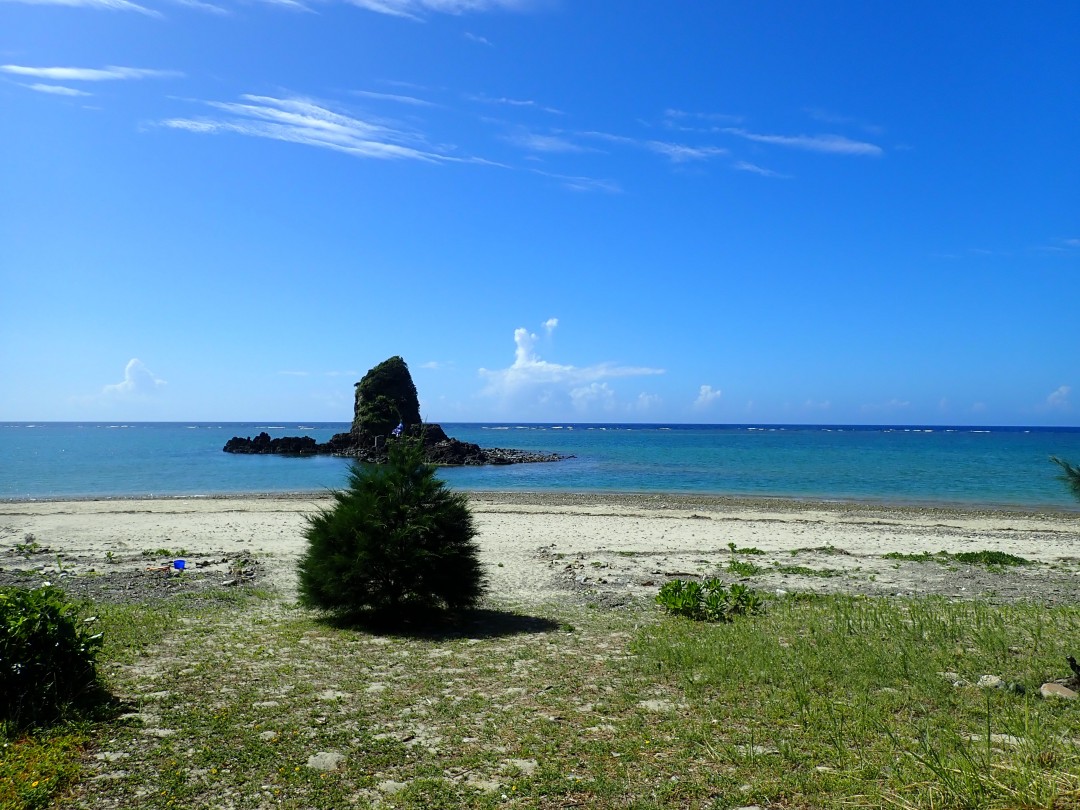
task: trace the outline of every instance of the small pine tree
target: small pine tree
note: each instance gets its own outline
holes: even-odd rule
[[[1067,486],[1075,497],[1080,501],[1080,467],[1074,466],[1067,461],[1051,455],[1050,460],[1062,467],[1063,473],[1059,477]]]
[[[451,492],[435,475],[435,468],[424,462],[422,440],[416,437],[402,437],[391,442],[387,463],[379,465],[353,465],[347,489],[334,493],[334,506],[311,517],[305,533],[309,545],[299,565],[299,593],[301,605],[351,616],[368,609],[385,616],[403,618],[434,609],[457,610],[476,606],[482,598],[486,584],[474,539],[477,534],[465,495]]]

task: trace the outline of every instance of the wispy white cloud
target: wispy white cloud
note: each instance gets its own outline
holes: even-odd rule
[[[649,141],[644,145],[652,151],[664,155],[676,163],[699,160],[706,160],[728,154],[728,150],[722,147],[708,146],[700,147],[657,141]]]
[[[559,322],[557,318],[552,317],[544,322],[543,327],[546,333],[550,337],[553,333],[557,327]]]
[[[673,163],[680,163],[709,160],[729,154],[729,150],[723,147],[712,145],[693,146],[687,144],[656,140],[644,140],[616,134],[599,131],[583,131],[577,136],[601,141],[618,146],[624,146],[647,150],[666,157]]]
[[[89,96],[93,94],[80,90],[63,86],[38,83],[23,86],[31,90],[48,94],[72,97]]]
[[[184,76],[183,72],[172,70],[164,70],[111,66],[103,68],[49,67],[33,67],[7,64],[0,66],[0,72],[55,81],[88,81],[135,80],[155,78],[179,78]]]
[[[1057,410],[1068,410],[1071,406],[1070,397],[1071,391],[1071,387],[1067,385],[1061,385],[1047,396],[1046,403],[1048,407]]]
[[[852,116],[839,114],[819,108],[806,108],[805,112],[813,119],[826,124],[856,127],[872,134],[879,135],[883,133],[884,128],[878,125],[869,123]]]
[[[138,358],[132,358],[127,364],[124,371],[124,378],[120,383],[105,385],[100,394],[105,397],[122,398],[150,396],[166,385],[165,381],[156,377]]]
[[[222,113],[224,117],[171,118],[159,122],[161,126],[202,134],[231,133],[331,149],[359,157],[378,159],[405,159],[432,162],[438,161],[467,160],[433,152],[419,134],[383,121],[367,121],[335,111],[320,103],[303,97],[276,98],[249,94],[241,97],[241,102],[208,101],[203,103]]]
[[[465,95],[467,100],[485,104],[506,106],[513,108],[530,108],[557,115],[565,114],[559,109],[544,105],[534,100],[503,97],[492,98],[482,94]]]
[[[603,363],[582,367],[554,363],[543,359],[536,350],[539,337],[525,328],[519,328],[514,331],[515,360],[508,368],[493,370],[481,368],[478,374],[488,382],[483,393],[492,396],[509,397],[523,394],[552,396],[559,391],[579,404],[605,396],[604,389],[593,385],[610,379],[663,374],[663,369]]]
[[[844,136],[832,134],[812,135],[783,135],[754,133],[741,128],[725,127],[722,132],[755,142],[803,150],[835,154],[867,156],[879,156],[884,153],[882,148],[872,143],[853,140]]]
[[[493,47],[493,44],[485,37],[473,34],[469,32],[465,32],[464,37],[469,40],[486,46]]]
[[[424,15],[431,12],[458,15],[469,13],[499,10],[524,10],[529,4],[528,0],[347,0],[353,5],[378,13],[414,19],[423,19]]]
[[[434,103],[426,100],[407,95],[383,93],[371,91],[356,90],[351,92],[353,95],[378,100],[390,101],[413,106],[428,107],[432,107],[439,106]]]
[[[175,3],[182,6],[204,12],[223,16],[231,13],[228,9],[200,0],[171,0]]]
[[[715,389],[710,385],[700,385],[698,396],[694,403],[694,407],[698,409],[705,409],[722,398],[722,389]]]
[[[1035,250],[1051,253],[1075,253],[1080,250],[1080,238],[1060,238],[1046,244],[1040,246]]]
[[[256,0],[265,5],[273,6],[285,9],[289,11],[304,12],[312,12],[313,10],[310,6],[300,0]]]
[[[691,112],[673,108],[667,108],[663,114],[663,123],[665,127],[682,131],[702,131],[715,132],[720,124],[728,126],[743,123],[743,116],[719,113],[709,113]]]
[[[615,181],[608,179],[594,178],[579,176],[564,175],[533,169],[533,173],[556,180],[566,189],[581,192],[598,192],[614,194],[622,193],[622,187]]]
[[[543,135],[526,131],[521,131],[507,136],[506,140],[528,151],[546,153],[579,153],[588,151],[588,149],[561,136],[555,135]]]
[[[733,168],[739,171],[747,172],[766,177],[786,179],[790,179],[790,175],[783,174],[757,165],[743,160],[739,160],[732,164]]]
[[[149,16],[161,18],[162,15],[157,11],[140,5],[129,0],[0,0],[0,2],[13,2],[31,5],[49,5],[71,7],[86,8],[94,10],[115,11],[126,11],[139,13]]]

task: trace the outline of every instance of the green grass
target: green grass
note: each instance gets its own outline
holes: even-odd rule
[[[728,542],[727,545],[732,554],[755,555],[765,555],[764,551],[756,547],[739,547],[733,542]]]
[[[777,603],[767,616],[723,626],[703,626],[667,621],[645,630],[635,649],[641,669],[677,686],[697,712],[679,719],[668,732],[694,744],[703,762],[710,759],[734,775],[721,804],[793,804],[797,806],[838,806],[845,799],[876,806],[993,807],[1076,807],[1080,799],[1080,749],[1076,741],[1080,708],[1040,700],[1037,687],[1052,673],[1061,672],[1067,645],[1080,629],[1080,613],[1075,609],[1046,610],[1029,606],[1000,607],[929,600],[907,602],[829,597]],[[955,672],[972,682],[985,673],[1024,685],[1026,694],[956,687],[940,672]]]
[[[333,626],[273,595],[231,591],[228,599],[98,608],[106,636],[102,670],[111,688],[138,716],[11,741],[0,763],[0,807],[131,806],[167,808],[508,807],[807,807],[1064,808],[1080,806],[1080,704],[1039,699],[1038,685],[1068,672],[1064,657],[1080,635],[1080,609],[803,595],[769,602],[767,613],[716,626],[665,617],[655,608],[614,611],[558,606],[485,613],[459,633],[381,635]],[[971,682],[988,673],[1025,686],[1024,693],[956,687],[944,671]],[[337,750],[347,759],[331,773],[308,768],[308,756]],[[118,758],[114,763],[93,758],[102,751]]]
[[[732,558],[727,565],[727,570],[741,577],[748,577],[756,575],[764,571],[765,569],[751,562]]]
[[[943,557],[928,552],[914,553],[890,552],[882,555],[882,559],[916,562],[923,562],[940,561]]]
[[[883,559],[914,562],[937,562],[943,564],[954,562],[983,565],[993,570],[999,570],[1007,566],[1023,566],[1032,564],[1031,560],[1000,551],[980,550],[981,551],[952,553],[944,551],[933,554],[929,552],[913,553],[892,552],[882,555]]]
[[[1031,561],[1018,556],[998,551],[981,550],[976,552],[962,552],[949,555],[952,559],[960,562],[1000,567],[1030,565]]]
[[[144,549],[141,553],[143,557],[152,558],[182,558],[188,556],[188,551],[182,548],[174,550],[165,547],[161,547],[156,549]]]
[[[829,578],[837,576],[841,576],[843,572],[837,569],[816,569],[800,565],[785,565],[775,564],[773,570],[779,573],[821,578]]]

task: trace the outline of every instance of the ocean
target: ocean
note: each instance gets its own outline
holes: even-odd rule
[[[618,492],[659,492],[928,505],[1080,510],[1080,505],[1057,477],[1061,470],[1048,460],[1052,454],[1080,464],[1080,428],[921,426],[548,424],[442,424],[450,436],[486,447],[507,447],[573,455],[561,462],[474,468],[443,468],[439,474],[451,486],[460,490]],[[321,442],[349,427],[348,423],[0,423],[0,500],[20,500],[138,496],[205,496],[248,493],[321,492],[344,486],[349,461],[331,457],[240,456],[221,452],[226,441],[234,435],[309,435]]]

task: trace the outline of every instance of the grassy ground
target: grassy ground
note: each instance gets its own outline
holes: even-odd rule
[[[715,627],[662,616],[651,605],[616,611],[564,606],[522,609],[503,604],[475,614],[462,628],[410,635],[387,635],[334,626],[270,593],[225,591],[192,601],[172,600],[145,606],[98,606],[108,642],[100,667],[113,693],[129,704],[115,720],[6,741],[0,767],[0,806],[112,808],[567,807],[785,807],[1080,808],[1080,701],[1044,700],[1037,693],[1042,681],[1068,674],[1064,659],[1080,639],[1080,609],[824,597],[770,600],[766,614]],[[1006,688],[978,688],[983,675],[999,676]]]

